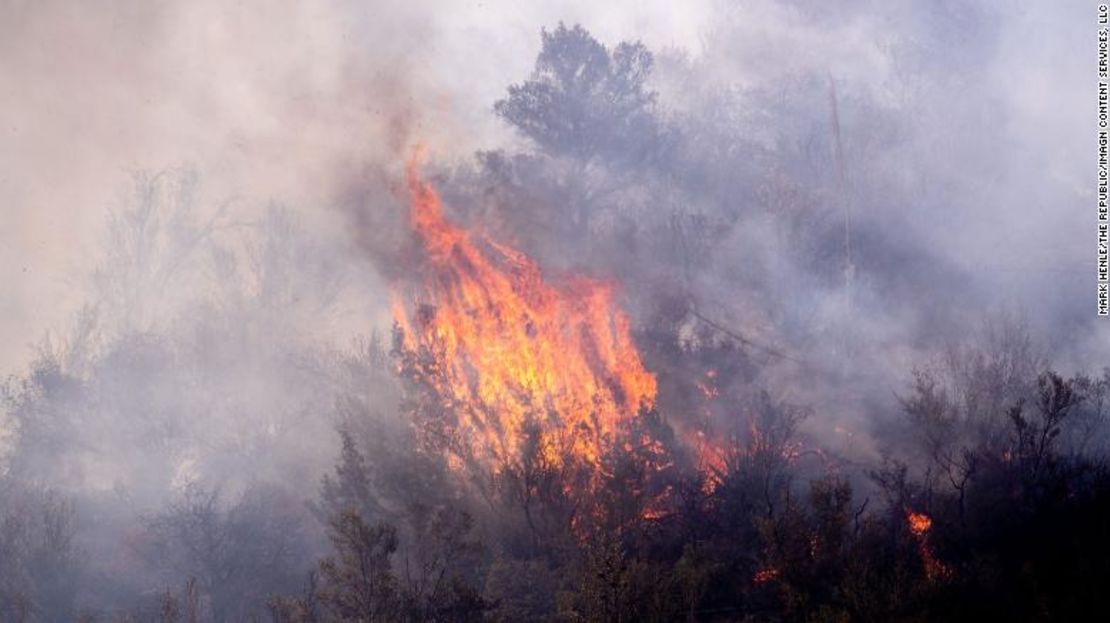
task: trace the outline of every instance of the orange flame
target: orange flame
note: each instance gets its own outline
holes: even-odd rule
[[[554,283],[547,281],[536,263],[520,251],[457,227],[444,218],[441,201],[434,189],[419,176],[415,157],[407,169],[412,223],[424,252],[422,281],[407,298],[394,293],[393,312],[405,350],[433,353],[436,372],[427,375],[437,394],[449,405],[456,419],[452,423],[469,454],[495,470],[506,463],[519,461],[528,438],[527,430],[539,430],[541,456],[549,465],[561,466],[569,455],[594,466],[623,420],[634,416],[641,407],[653,405],[656,394],[656,378],[646,370],[632,340],[628,317],[614,302],[614,289],[611,284],[576,275]]]
[[[927,577],[931,580],[943,580],[951,575],[951,569],[944,563],[938,559],[933,550],[928,534],[932,527],[933,522],[931,517],[924,513],[907,510],[906,515],[908,528],[917,541],[918,549]]]
[[[915,536],[922,536],[932,528],[932,519],[927,514],[910,511],[907,514],[907,523],[910,530]]]

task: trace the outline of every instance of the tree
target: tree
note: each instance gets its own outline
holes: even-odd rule
[[[671,146],[670,134],[655,113],[656,94],[647,85],[654,58],[643,44],[624,42],[609,50],[579,25],[569,28],[561,23],[553,31],[541,31],[542,44],[530,79],[509,87],[507,97],[496,102],[493,110],[538,147],[537,153],[521,157],[507,157],[500,152],[482,154],[486,182],[509,179],[523,182],[505,187],[518,196],[506,206],[512,223],[534,222],[550,229],[547,238],[557,237],[562,255],[567,255],[567,243],[589,252],[592,228],[602,210],[613,208],[617,195],[651,182],[651,164],[663,161]],[[543,259],[556,259],[558,252],[545,258],[542,245],[532,245]],[[527,229],[517,228],[517,232],[529,236]]]
[[[17,622],[32,621],[61,621],[74,619],[77,613],[76,602],[82,563],[81,553],[74,544],[77,528],[75,511],[71,502],[51,492],[24,487],[5,479],[0,479],[0,620]]]
[[[157,540],[139,552],[155,568],[169,568],[177,573],[176,579],[195,578],[212,620],[218,622],[243,620],[262,611],[271,594],[288,592],[295,586],[301,565],[306,562],[307,546],[302,527],[304,518],[299,504],[275,489],[258,485],[248,490],[232,505],[223,504],[218,490],[192,485],[164,511],[148,521],[148,529]]]
[[[348,509],[333,517],[329,524],[329,536],[336,554],[320,562],[320,576],[323,582],[319,595],[322,606],[336,621],[372,623],[398,621],[403,611],[403,600],[398,582],[391,569],[391,559],[398,547],[397,530],[389,524],[381,523],[371,526],[365,523],[357,511]]]
[[[554,31],[542,31],[542,46],[531,78],[522,84],[510,86],[508,97],[495,103],[495,112],[552,155],[570,157],[583,161],[596,157],[631,160],[645,157],[660,133],[653,112],[656,94],[645,86],[653,61],[651,53],[640,43],[622,42],[611,52],[578,24],[569,29],[561,22]]]

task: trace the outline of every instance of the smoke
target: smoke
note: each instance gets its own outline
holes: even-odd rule
[[[6,2],[0,12],[0,283],[0,371],[12,375],[0,417],[0,472],[64,491],[97,510],[113,495],[127,502],[90,520],[84,546],[111,559],[93,572],[110,577],[116,540],[195,487],[220,487],[229,509],[239,500],[262,515],[258,483],[280,483],[307,499],[336,456],[337,396],[354,395],[375,415],[392,416],[400,400],[382,344],[390,328],[387,288],[396,277],[409,274],[402,165],[417,142],[432,154],[428,169],[454,220],[521,248],[555,273],[572,271],[614,281],[639,330],[647,335],[671,319],[684,347],[708,336],[737,344],[725,398],[767,389],[816,409],[804,426],[810,442],[854,459],[870,459],[914,368],[938,363],[1002,316],[1030,329],[1053,364],[1067,373],[1104,366],[1110,330],[1095,322],[1089,126],[1090,72],[1073,59],[1091,56],[1089,10],[1003,0],[982,3],[774,0],[674,2],[480,2],[452,5],[424,0],[151,3],[122,0],[94,3]],[[494,104],[531,75],[544,28],[578,24],[612,51],[623,41],[641,41],[652,54],[650,128],[612,158],[556,154],[494,112]],[[646,361],[668,363],[664,347],[647,346]],[[149,586],[137,571],[120,593]],[[662,389],[661,405],[686,406],[680,399]],[[37,408],[33,430],[14,423]],[[682,372],[702,375],[709,356]]]
[[[602,36],[652,35],[661,43],[684,42],[697,36],[695,12],[676,12],[661,2],[636,13],[614,5],[592,16],[589,2],[521,7],[516,3],[482,3],[447,8],[433,2],[241,2],[151,3],[119,0],[92,6],[60,2],[7,2],[3,8],[0,100],[8,114],[0,154],[0,201],[4,207],[2,274],[5,287],[2,368],[12,371],[27,357],[31,337],[61,325],[80,303],[78,269],[96,256],[106,209],[116,208],[115,195],[135,170],[191,165],[199,171],[208,205],[239,197],[255,204],[277,198],[341,232],[330,206],[351,184],[378,169],[395,170],[406,148],[417,139],[430,144],[440,156],[467,154],[479,145],[506,139],[510,133],[489,114],[489,107],[510,80],[525,73],[536,48],[539,28],[561,19],[604,25]]]
[[[915,366],[925,365],[952,344],[981,338],[980,328],[989,318],[1020,317],[1037,337],[1052,345],[1052,361],[1068,370],[1099,368],[1107,335],[1091,311],[1093,289],[1087,217],[1083,211],[1093,195],[1084,181],[1082,103],[1089,90],[1075,64],[1063,61],[1083,44],[1088,19],[1078,11],[1008,1],[976,4],[749,2],[719,8],[700,53],[663,56],[658,80],[662,105],[676,111],[691,128],[706,127],[698,146],[706,150],[705,167],[720,166],[745,180],[731,187],[736,202],[760,205],[769,213],[785,204],[795,215],[750,216],[734,227],[694,289],[720,301],[718,314],[732,323],[805,358],[806,364],[775,383],[827,411],[809,423],[823,440],[836,440],[835,429],[863,430],[876,417],[899,410],[893,396]],[[734,291],[721,292],[725,267],[750,272],[761,305]],[[821,232],[810,249],[782,230],[784,220]],[[763,159],[753,164],[731,155],[727,149],[746,143],[745,157]],[[849,286],[843,270],[849,257],[853,268]],[[843,188],[836,177],[843,161]]]

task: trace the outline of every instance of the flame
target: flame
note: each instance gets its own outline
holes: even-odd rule
[[[412,222],[424,255],[421,280],[406,297],[394,291],[393,312],[405,351],[431,353],[435,366],[424,375],[453,414],[452,426],[471,457],[494,469],[519,460],[538,427],[540,454],[549,465],[562,466],[569,456],[595,466],[622,422],[655,403],[656,379],[644,366],[631,337],[629,317],[617,306],[612,284],[576,275],[549,282],[534,261],[516,249],[460,228],[444,219],[442,202],[432,186],[420,178],[416,156],[407,166]]]
[[[951,577],[951,568],[939,559],[934,552],[928,534],[932,527],[933,522],[931,517],[924,513],[906,510],[907,525],[911,533],[917,541],[919,555],[921,559],[928,579],[935,581]]]
[[[704,493],[710,493],[718,486],[729,470],[727,454],[719,440],[711,438],[704,430],[696,429],[686,434],[686,443],[693,449],[697,470],[706,477],[703,486]]]
[[[907,523],[911,533],[917,536],[921,536],[928,532],[932,526],[932,519],[927,514],[910,511],[907,514]]]
[[[719,397],[720,391],[715,382],[717,374],[715,369],[709,369],[705,375],[705,380],[698,380],[694,383],[706,400],[710,401]]]

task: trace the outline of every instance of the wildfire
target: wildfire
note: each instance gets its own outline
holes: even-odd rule
[[[941,580],[950,576],[951,570],[947,565],[938,559],[930,542],[928,533],[932,528],[933,521],[931,517],[924,513],[906,510],[907,525],[911,533],[917,541],[918,551],[925,569],[926,575],[930,580]]]
[[[721,394],[718,388],[715,384],[717,372],[711,368],[705,375],[705,380],[699,380],[695,382],[696,386],[703,395],[706,400],[712,400],[716,398]]]
[[[927,514],[910,511],[907,514],[907,523],[911,533],[917,536],[922,536],[931,529],[932,524],[932,520]]]
[[[520,251],[455,226],[444,219],[441,201],[434,189],[419,176],[415,157],[408,165],[411,220],[425,256],[420,283],[406,297],[395,291],[393,313],[406,351],[429,353],[435,370],[425,370],[427,380],[453,414],[452,426],[470,455],[494,468],[518,460],[538,431],[539,450],[547,464],[559,466],[570,457],[595,465],[622,421],[655,402],[656,378],[645,369],[631,336],[628,316],[617,306],[612,285],[579,275],[548,282],[536,263]]]

